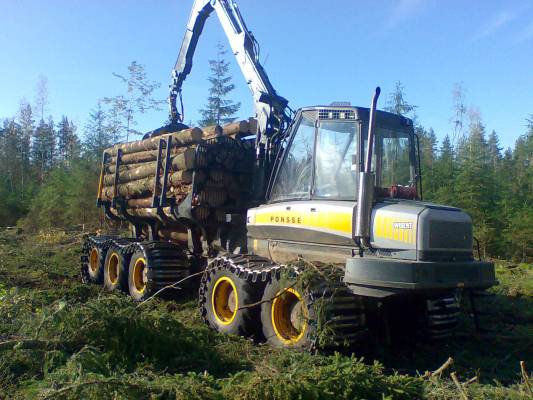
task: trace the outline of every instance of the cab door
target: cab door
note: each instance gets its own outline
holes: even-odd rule
[[[318,118],[318,111],[302,111],[296,130],[291,139],[273,184],[268,203],[248,211],[249,250],[269,257],[279,262],[283,262],[299,257],[321,261],[319,255],[326,256],[330,262],[332,260],[326,249],[334,247],[341,250],[343,259],[350,254],[353,245],[352,224],[356,193],[356,158],[358,134],[356,121],[323,121]]]

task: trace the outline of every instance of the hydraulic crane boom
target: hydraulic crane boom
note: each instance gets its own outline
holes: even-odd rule
[[[252,33],[248,30],[236,4],[233,0],[195,0],[193,5],[180,51],[173,71],[169,97],[170,119],[171,124],[182,122],[183,115],[179,113],[176,104],[177,98],[181,96],[182,85],[191,70],[194,52],[206,20],[213,11],[215,11],[226,35],[233,53],[253,96],[258,128],[256,143],[259,159],[268,143],[269,139],[281,131],[290,119],[287,113],[287,100],[277,94],[259,60],[258,45]]]

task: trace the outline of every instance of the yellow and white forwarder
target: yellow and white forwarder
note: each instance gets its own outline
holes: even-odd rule
[[[206,19],[214,10],[220,20],[237,61],[253,94],[258,129],[252,137],[225,140],[253,157],[253,178],[244,210],[228,210],[225,221],[208,226],[194,217],[194,183],[188,197],[178,205],[159,199],[152,204],[153,216],[131,217],[119,195],[111,201],[98,200],[109,217],[130,221],[135,235],[130,239],[102,236],[88,237],[82,258],[82,274],[87,281],[106,282],[108,287],[125,289],[137,300],[146,299],[162,287],[184,279],[193,272],[204,271],[199,286],[199,305],[202,316],[211,327],[221,332],[251,336],[278,346],[305,348],[317,347],[319,326],[325,326],[335,343],[355,344],[363,337],[387,337],[391,334],[437,338],[449,335],[457,324],[460,294],[487,288],[496,283],[493,264],[474,260],[472,248],[472,224],[469,215],[456,208],[423,202],[418,143],[411,120],[375,109],[379,93],[377,89],[370,109],[345,105],[305,107],[289,115],[288,102],[276,93],[259,61],[257,43],[245,24],[234,0],[195,0],[173,75],[169,99],[171,123],[149,136],[186,128],[176,106],[176,99],[181,96],[181,87],[192,66],[192,58]],[[304,290],[297,284],[299,270],[285,265],[299,259],[315,265],[330,264],[340,267],[339,278],[326,283],[318,281]],[[163,228],[187,233],[187,241],[177,241],[160,233]],[[165,183],[167,171],[158,165],[154,174]]]

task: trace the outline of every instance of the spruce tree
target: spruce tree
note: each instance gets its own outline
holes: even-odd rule
[[[513,159],[512,165],[514,173],[508,184],[509,186],[505,205],[508,211],[507,226],[505,234],[506,241],[510,248],[510,255],[523,262],[533,260],[533,185],[533,114],[531,119],[527,119],[527,129],[526,133],[520,136],[516,142],[512,157]]]
[[[453,147],[449,136],[447,134],[443,140],[439,150],[439,155],[435,161],[434,172],[434,182],[435,192],[432,199],[433,201],[444,204],[454,204],[455,200],[455,180],[456,176],[455,155],[455,151]]]
[[[455,203],[470,214],[474,223],[474,234],[479,240],[485,257],[494,244],[495,220],[495,205],[497,201],[495,190],[495,178],[490,167],[490,162],[487,142],[485,136],[485,128],[478,114],[472,112],[469,130],[469,136],[464,142],[458,153],[458,158],[460,162],[455,186],[458,194]]]
[[[63,116],[57,127],[58,145],[57,143],[59,161],[66,166],[70,166],[71,162],[79,155],[79,140],[75,132],[77,127],[65,116]]]
[[[403,84],[399,81],[397,81],[393,92],[389,94],[384,110],[395,114],[400,115],[407,117],[411,117],[413,120],[416,119],[415,111],[417,106],[408,103],[406,99],[405,88]]]
[[[435,179],[435,159],[437,148],[437,138],[432,128],[427,131],[419,124],[415,129],[415,133],[418,135],[420,144],[420,153],[423,182],[423,193],[425,198],[430,199],[434,196],[436,180]]]
[[[107,122],[106,115],[102,107],[100,102],[98,102],[97,107],[91,111],[87,122],[84,128],[85,138],[83,142],[83,151],[86,158],[93,160],[100,160],[104,149],[113,145],[111,133],[107,128]]]
[[[21,158],[21,139],[22,131],[20,125],[12,119],[5,119],[0,130],[0,226],[5,226],[14,225],[19,218],[24,215],[27,204],[21,200],[22,187],[21,184],[22,165]]]
[[[209,60],[210,67],[212,74],[208,79],[211,85],[207,102],[204,108],[200,110],[202,118],[198,123],[200,126],[221,125],[233,122],[236,118],[235,115],[240,109],[240,102],[236,103],[228,99],[228,95],[234,90],[235,86],[232,82],[232,78],[229,74],[229,62],[223,59],[226,51],[221,43],[217,44],[217,55],[216,59]]]
[[[20,104],[18,114],[18,122],[20,126],[21,130],[21,156],[24,169],[24,173],[27,174],[30,163],[31,149],[31,140],[35,128],[35,124],[32,107],[31,108],[30,104],[23,100]]]
[[[38,176],[40,185],[44,182],[44,178],[47,172],[50,170],[54,163],[55,159],[55,131],[52,117],[49,117],[48,123],[41,119],[34,132],[31,150],[33,164]]]
[[[490,162],[494,171],[497,171],[502,158],[501,152],[502,148],[501,149],[498,136],[494,130],[492,130],[488,138],[487,144],[488,146],[488,150]]]

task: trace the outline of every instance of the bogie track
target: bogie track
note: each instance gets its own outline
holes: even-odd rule
[[[122,275],[120,276],[121,288],[128,291],[135,300],[141,301],[146,299],[165,287],[175,285],[161,292],[164,297],[171,297],[175,290],[181,290],[188,286],[187,278],[190,274],[190,263],[187,256],[181,248],[169,242],[159,241],[147,241],[141,242],[133,240],[108,236],[89,236],[84,243],[81,259],[81,273],[82,281],[101,283],[103,281],[92,278],[91,255],[96,253],[105,260],[108,252],[116,253],[123,264],[119,270]],[[185,279],[183,283],[177,286],[174,284]],[[102,272],[105,264],[102,260]]]
[[[308,287],[302,286],[298,281],[299,269],[284,267],[260,256],[226,255],[214,259],[208,266],[203,276],[199,291],[199,305],[204,321],[219,331],[252,335],[261,340],[265,340],[274,346],[306,349],[351,347],[359,342],[366,334],[364,315],[361,299],[350,292],[339,279],[312,285]],[[226,293],[220,293],[217,289],[225,276],[232,280],[234,287]],[[224,307],[231,303],[229,317],[229,328],[216,315],[220,314],[224,315]],[[234,297],[240,298],[235,305]]]

